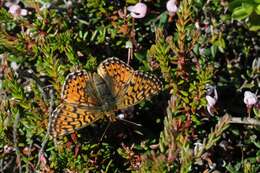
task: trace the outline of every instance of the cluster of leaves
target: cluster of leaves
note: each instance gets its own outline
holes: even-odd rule
[[[260,1],[258,0],[254,0],[244,1],[246,2],[239,0],[235,0],[230,3],[229,7],[232,12],[232,17],[237,20],[243,20],[248,18],[247,24],[250,30],[254,31],[258,31],[260,28],[260,23],[258,19],[259,19],[260,15]]]
[[[254,10],[258,14],[258,7],[254,8],[241,17],[241,8],[247,8],[253,3],[231,3],[229,7],[226,2],[196,0],[198,1],[184,0],[180,2],[178,12],[174,17],[167,14],[165,7],[166,1],[148,1],[150,12],[144,19],[132,19],[123,8],[137,1],[98,0],[78,1],[71,4],[57,1],[51,3],[25,0],[20,2],[29,12],[27,16],[15,16],[9,13],[7,7],[0,3],[0,50],[1,58],[0,77],[0,172],[88,172],[209,172],[215,170],[222,172],[260,172],[260,140],[257,135],[259,128],[246,125],[229,125],[234,115],[246,116],[248,112],[241,96],[242,92],[246,90],[256,91],[259,87],[259,53],[260,37],[258,33],[248,30],[248,22],[237,22],[232,19],[243,19],[252,17]],[[60,90],[67,74],[77,69],[95,70],[98,63],[110,56],[116,56],[124,60],[128,59],[134,68],[144,71],[151,69],[164,81],[164,91],[151,102],[144,102],[134,108],[134,111],[128,110],[126,114],[135,116],[130,120],[144,125],[140,128],[120,122],[115,122],[108,130],[102,142],[98,141],[107,125],[100,122],[79,131],[77,136],[65,136],[58,146],[46,135],[50,116],[54,107],[60,103]],[[208,116],[206,98],[208,85],[216,86],[219,93],[219,110],[214,112],[216,116]],[[130,49],[126,47],[129,42],[133,45]],[[49,4],[48,8],[41,8]]]

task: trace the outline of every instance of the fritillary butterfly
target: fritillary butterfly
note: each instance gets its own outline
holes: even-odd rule
[[[126,63],[114,57],[105,60],[98,66],[97,73],[90,73],[83,70],[70,73],[67,77],[63,86],[62,91],[61,98],[63,102],[53,111],[52,115],[51,128],[50,132],[53,137],[59,137],[73,132],[95,122],[100,119],[107,117],[114,122],[115,118],[115,110],[125,109],[138,103],[158,93],[162,88],[162,83],[156,76],[149,74],[145,74],[139,71],[136,71]]]

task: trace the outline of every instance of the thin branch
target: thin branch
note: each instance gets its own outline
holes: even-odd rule
[[[33,143],[32,142],[29,146],[29,150],[27,151],[29,151],[28,155],[27,159],[28,157],[28,161],[31,156],[32,147]],[[27,162],[26,165],[26,170],[27,168],[26,172],[30,172],[28,171],[29,169],[29,165],[30,167],[29,163],[31,162]]]
[[[5,172],[3,171],[8,168],[14,160],[14,157],[10,159],[8,163],[7,162],[1,171],[1,172]]]
[[[47,143],[50,129],[51,116],[52,110],[53,112],[54,98],[53,90],[51,87],[50,92],[50,103],[48,112],[49,116],[48,127],[47,126],[47,131],[38,154],[38,161],[36,166],[36,170],[38,166],[39,166],[41,154],[43,154],[43,151],[46,144]],[[32,73],[31,73],[27,71],[20,71],[20,74],[24,77],[30,78],[34,80],[35,81],[40,92],[43,98],[44,103],[47,105],[48,103],[48,97],[44,90],[43,85],[43,83],[39,80],[37,76]]]
[[[230,123],[239,124],[244,124],[253,125],[260,126],[260,121],[256,119],[247,117],[241,118],[243,117],[232,117]]]
[[[48,140],[49,135],[50,133],[51,123],[52,115],[51,115],[53,111],[54,101],[54,94],[53,89],[50,89],[50,104],[48,114],[49,114],[48,125],[47,131],[43,141],[41,145],[41,147],[38,154],[38,161],[36,167],[36,171],[40,163],[40,159],[42,154],[43,154],[44,148]]]
[[[2,173],[4,169],[3,168],[3,159],[0,159],[0,172]]]
[[[15,117],[15,121],[13,125],[13,140],[15,148],[15,149],[17,160],[19,171],[19,173],[23,172],[22,171],[21,164],[21,159],[20,152],[18,147],[17,134],[17,126],[19,122],[20,118],[20,114],[19,111],[18,111]]]

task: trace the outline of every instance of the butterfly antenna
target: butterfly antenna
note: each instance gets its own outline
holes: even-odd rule
[[[128,120],[120,118],[121,117],[116,117],[116,119],[127,123],[133,125],[140,127],[142,127],[142,125]]]
[[[111,124],[111,121],[108,121],[108,123],[100,139],[99,138],[99,143],[101,143],[105,135]]]

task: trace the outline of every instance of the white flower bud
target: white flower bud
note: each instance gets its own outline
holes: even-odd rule
[[[169,13],[172,14],[176,13],[178,10],[178,8],[176,4],[176,0],[169,0],[166,5],[166,7]]]
[[[9,13],[10,13],[14,16],[16,17],[21,16],[26,16],[28,13],[29,12],[25,9],[21,9],[21,7],[20,6],[16,4],[12,4],[9,8]]]
[[[136,5],[127,7],[127,10],[130,11],[130,15],[134,18],[141,18],[145,17],[147,11],[147,7],[146,4],[142,3],[137,3]]]
[[[245,91],[244,96],[244,103],[248,106],[246,107],[250,107],[256,104],[257,102],[257,96],[253,93],[249,91]]]

